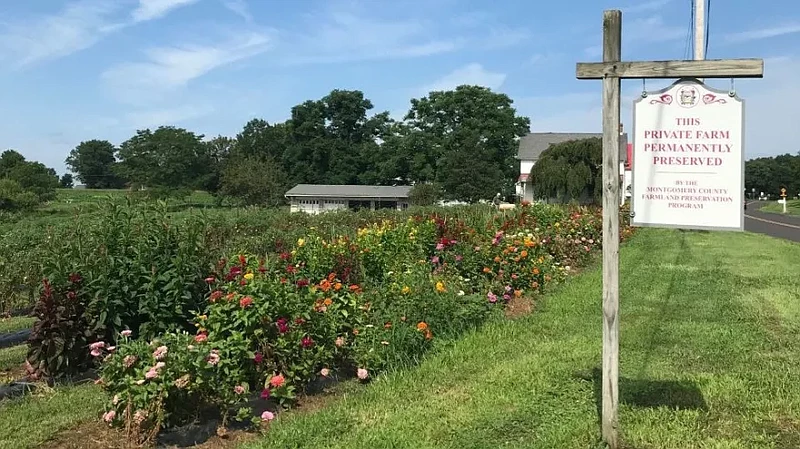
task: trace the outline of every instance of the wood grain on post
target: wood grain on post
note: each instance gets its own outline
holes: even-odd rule
[[[620,78],[606,75],[603,79],[603,218],[603,330],[602,373],[602,437],[611,449],[618,449],[618,381],[619,359],[619,225],[620,181],[619,177],[620,121]],[[617,10],[604,11],[603,30],[603,63],[609,63],[621,61],[621,11]]]
[[[608,61],[597,63],[578,63],[576,67],[576,78],[581,79],[602,79],[612,76],[623,78],[669,79],[674,78],[763,78],[764,63],[763,59],[725,59],[723,60],[681,60],[659,61],[636,61],[630,62]]]

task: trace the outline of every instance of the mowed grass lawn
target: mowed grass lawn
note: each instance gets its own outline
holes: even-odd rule
[[[642,231],[621,251],[621,434],[626,448],[800,448],[800,281],[793,269],[800,263],[800,246],[754,234],[710,233],[652,230]],[[599,380],[594,373],[601,363],[601,273],[599,267],[571,281],[559,291],[544,300],[533,315],[518,320],[494,323],[439,351],[417,367],[378,378],[370,388],[342,398],[316,413],[285,414],[274,421],[267,435],[246,448],[569,448],[601,448],[598,412]]]
[[[715,448],[800,448],[800,280],[792,271],[800,262],[800,245],[753,234],[642,230],[621,251],[621,434],[627,448]],[[598,408],[599,380],[595,373],[601,362],[601,274],[599,266],[578,276],[537,304],[535,314],[512,321],[496,321],[454,343],[441,345],[417,367],[378,377],[368,388],[350,388],[323,408],[280,414],[265,436],[242,446],[247,449],[296,448],[601,448]],[[0,448],[48,447],[47,438],[87,420],[100,418],[103,399],[96,386],[84,385],[0,403]]]
[[[775,201],[771,201],[762,207],[760,211],[766,212],[783,214],[783,205],[778,203]],[[800,200],[789,200],[787,203],[787,214],[789,215],[800,216]]]

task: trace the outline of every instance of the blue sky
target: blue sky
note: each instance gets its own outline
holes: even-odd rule
[[[0,81],[4,98],[0,105],[0,149],[12,148],[63,173],[66,154],[80,141],[99,137],[120,144],[138,129],[166,124],[184,127],[207,136],[235,135],[249,118],[260,117],[272,122],[286,120],[292,105],[319,98],[335,88],[360,89],[373,101],[376,111],[389,111],[398,118],[408,109],[409,99],[436,89],[449,89],[461,84],[480,84],[511,95],[520,113],[531,117],[533,131],[600,131],[600,82],[575,80],[575,62],[598,61],[603,9],[623,9],[623,59],[649,60],[690,58],[688,47],[690,0],[565,0],[558,2],[521,0],[28,0],[2,2],[0,9]],[[708,58],[758,57],[765,59],[765,79],[736,81],[736,91],[747,101],[746,157],[800,151],[794,134],[800,109],[800,85],[794,80],[800,71],[800,1],[711,0]],[[623,83],[623,120],[629,129],[632,101],[642,89],[641,80]],[[670,81],[648,81],[647,90],[665,87]],[[730,81],[715,81],[710,84],[727,89]]]

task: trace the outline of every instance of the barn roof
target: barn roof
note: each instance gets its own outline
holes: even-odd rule
[[[313,197],[346,198],[382,199],[395,198],[408,198],[411,186],[383,186],[361,185],[329,185],[299,184],[288,191],[285,195],[287,197]]]
[[[521,138],[519,144],[518,159],[537,161],[543,151],[550,147],[550,145],[573,140],[577,140],[591,138],[602,138],[602,133],[529,133]],[[621,135],[619,148],[620,162],[627,162],[627,149],[628,137],[626,132]]]

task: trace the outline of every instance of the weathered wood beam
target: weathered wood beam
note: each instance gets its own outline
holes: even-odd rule
[[[619,400],[618,381],[619,359],[619,246],[620,182],[619,178],[620,106],[620,93],[621,79],[617,77],[606,77],[603,81],[602,108],[603,138],[603,192],[602,196],[603,230],[602,236],[603,246],[603,296],[602,301],[603,323],[602,372],[602,414],[601,425],[603,438],[610,449],[619,449],[618,426],[618,406]],[[612,66],[620,63],[621,55],[622,15],[620,10],[604,11],[603,24],[603,60],[606,65]]]
[[[602,79],[607,77],[628,78],[645,78],[649,79],[666,78],[762,78],[764,67],[763,59],[723,59],[719,60],[689,60],[612,62],[578,63],[575,76],[579,79]]]

